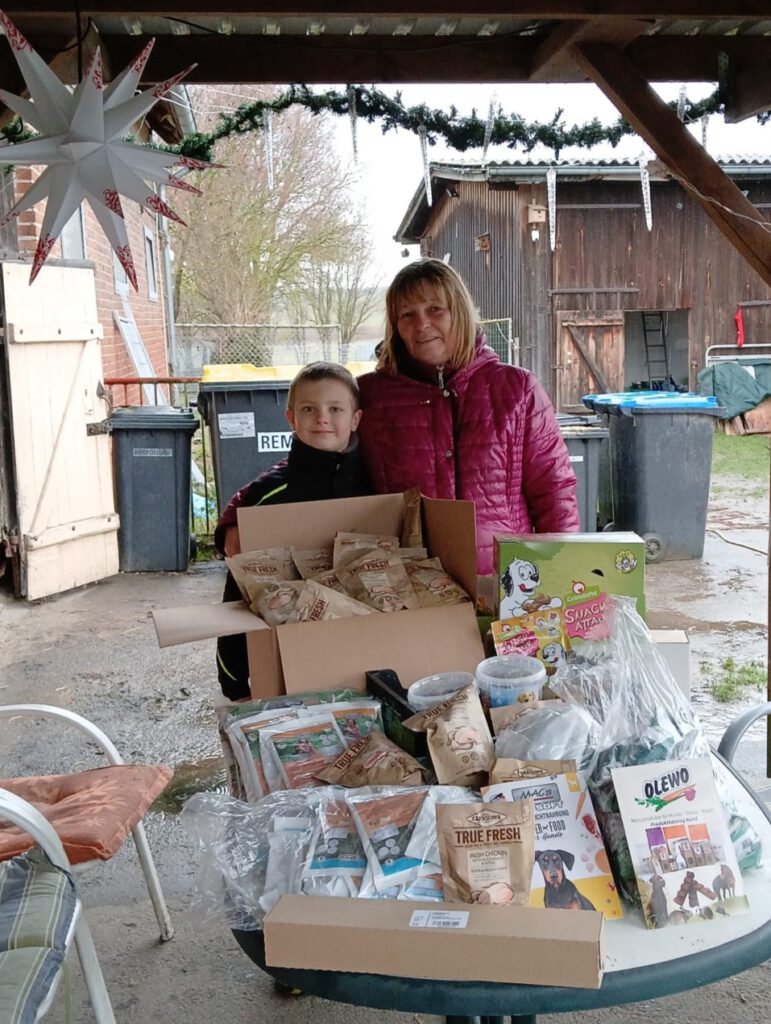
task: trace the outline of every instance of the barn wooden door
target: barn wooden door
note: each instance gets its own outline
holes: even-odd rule
[[[29,263],[2,263],[4,347],[10,396],[11,426],[22,594],[29,599],[37,599],[112,575],[118,571],[117,531],[119,522],[115,511],[109,435],[102,428],[110,410],[101,395],[102,366],[93,271],[87,268],[44,266],[34,284],[29,286]]]
[[[557,343],[556,382],[557,407],[559,411],[586,410],[581,401],[582,396],[589,393],[621,391],[624,386],[624,313],[616,311],[594,314],[561,311],[557,313]]]

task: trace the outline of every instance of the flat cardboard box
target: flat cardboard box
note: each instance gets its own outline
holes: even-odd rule
[[[270,966],[455,981],[497,982],[599,988],[603,978],[602,957],[603,914],[595,911],[574,912],[527,907],[515,908],[447,903],[334,898],[284,894],[264,921],[266,963]]]
[[[440,558],[447,572],[460,583],[472,600],[464,604],[317,622],[297,623],[270,628],[241,602],[160,610],[152,612],[160,647],[246,631],[253,697],[341,687],[365,688],[364,672],[386,666],[395,670],[405,686],[427,675],[447,671],[473,671],[485,656],[475,617],[476,584],[476,546],[473,502],[423,499],[424,538],[430,554]],[[242,551],[287,545],[310,549],[330,542],[338,531],[401,534],[404,501],[401,493],[349,499],[238,509],[239,531]]]
[[[688,634],[683,629],[662,629],[650,628],[651,635],[656,644],[679,688],[688,701],[691,697],[690,674],[690,655]]]
[[[495,552],[494,561],[499,582],[498,601],[499,617],[503,619],[522,615],[531,610],[528,600],[535,594],[542,598],[545,607],[563,608],[596,590],[609,594],[636,597],[638,613],[645,617],[645,546],[641,537],[631,532],[609,532],[578,534],[494,535]],[[510,584],[503,580],[507,572],[511,580]],[[530,563],[523,568],[516,563]]]

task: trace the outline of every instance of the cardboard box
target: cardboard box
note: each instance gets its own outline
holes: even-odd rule
[[[602,980],[602,913],[591,911],[574,912],[526,907],[512,908],[460,904],[283,895],[264,921],[266,965],[272,966],[456,981],[500,982],[599,988]]]
[[[424,538],[430,554],[440,558],[445,569],[469,594],[471,601],[464,604],[317,622],[296,623],[270,628],[241,602],[160,610],[152,612],[161,647],[246,631],[253,697],[341,687],[364,689],[364,672],[386,666],[395,670],[405,686],[427,675],[445,671],[473,671],[485,655],[475,617],[476,581],[476,547],[474,509],[472,502],[423,499]],[[401,534],[404,496],[395,494],[348,499],[239,509],[238,518],[242,551],[286,545],[311,548],[330,543],[337,531]]]
[[[688,634],[682,629],[650,629],[651,635],[683,695],[689,700],[691,695],[690,678],[690,655]]]
[[[638,613],[645,615],[644,581],[645,559],[644,541],[631,531],[584,534],[498,535],[494,537],[496,566],[499,584],[498,601],[499,618],[504,619],[538,610],[532,602],[544,608],[568,608],[570,604],[593,592],[600,592],[637,598]]]

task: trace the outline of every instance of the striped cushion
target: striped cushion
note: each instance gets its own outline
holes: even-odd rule
[[[30,947],[0,953],[0,1020],[5,1024],[33,1024],[57,979],[64,959],[64,953],[40,947]]]
[[[56,982],[66,954],[66,943],[76,916],[78,904],[72,880],[68,873],[52,865],[40,850],[34,849],[28,854],[0,863],[0,1021],[4,1024],[32,1024]]]

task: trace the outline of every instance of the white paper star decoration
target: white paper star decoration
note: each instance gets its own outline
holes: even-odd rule
[[[6,216],[0,226],[47,197],[46,208],[30,276],[32,284],[63,228],[84,199],[88,201],[135,290],[138,284],[121,203],[121,196],[179,223],[184,223],[147,183],[152,181],[201,195],[200,191],[172,172],[172,168],[197,169],[216,165],[124,142],[123,137],[194,65],[153,89],[134,95],[155,40],[151,40],[137,57],[108,87],[103,83],[101,52],[96,48],[86,75],[73,91],[58,78],[1,10],[0,20],[30,94],[31,101],[0,89],[1,101],[40,134],[30,140],[0,147],[0,164],[48,165],[41,175]]]

